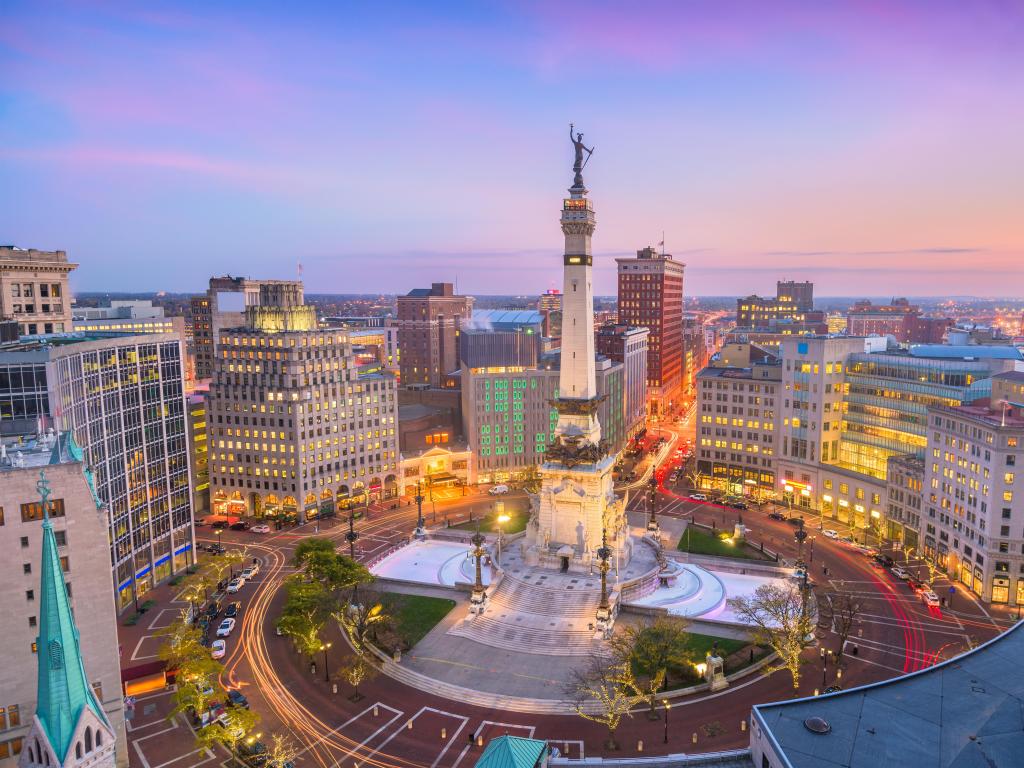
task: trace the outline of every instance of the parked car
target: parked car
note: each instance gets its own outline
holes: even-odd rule
[[[236,618],[240,610],[241,604],[236,601],[229,604],[226,609],[224,613],[224,618]]]
[[[838,692],[842,690],[842,686],[838,685],[830,685],[824,689],[824,693],[828,694]]]
[[[239,758],[245,764],[249,766],[259,766],[266,762],[268,751],[266,746],[263,742],[256,740],[245,740],[240,742],[237,748]]]
[[[778,521],[783,521],[786,519],[784,515],[778,512],[771,512],[768,514],[768,518]]]
[[[892,557],[880,553],[875,555],[874,556],[874,560],[886,567],[892,567],[895,563]]]
[[[789,517],[785,519],[787,523],[794,526],[799,526],[803,519],[802,517]]]
[[[251,579],[255,574],[255,573],[251,568],[247,567],[241,573],[241,578],[247,581]]]
[[[251,532],[259,534],[266,534],[270,533],[270,526],[265,524],[258,524],[250,528]]]
[[[936,607],[940,605],[939,597],[932,591],[929,589],[921,592],[921,596],[924,603],[929,606]]]
[[[237,577],[232,579],[227,586],[227,592],[233,594],[238,592],[245,583],[245,579],[241,577]]]
[[[831,529],[826,529],[823,531],[823,535],[831,539],[835,540],[839,540],[839,534],[837,530]]]
[[[230,529],[235,530],[247,530],[249,527],[249,523],[242,520],[240,520],[235,522],[230,525]]]
[[[218,639],[213,642],[211,646],[211,657],[214,659],[220,659],[224,657],[226,653],[226,641],[222,639]]]
[[[232,633],[236,623],[236,619],[232,618],[225,618],[218,627],[216,634],[218,638],[227,637]]]
[[[921,591],[926,588],[927,585],[923,582],[913,577],[909,577],[911,578],[906,579],[905,583],[912,591],[917,592]]]
[[[509,486],[502,484],[500,485],[496,485],[489,489],[488,493],[491,495],[501,495],[505,494],[509,492]]]
[[[208,550],[211,554],[218,555],[224,554],[226,550],[223,545],[217,544],[213,544],[208,547]]]
[[[206,609],[206,615],[211,619],[217,615],[220,610],[220,604],[215,600],[210,602]]]
[[[738,510],[748,510],[749,508],[747,504],[743,501],[734,501],[729,504],[730,508],[731,507]]]
[[[906,580],[910,578],[910,574],[901,566],[897,565],[891,568],[892,575],[897,578],[902,580]]]
[[[249,708],[249,703],[245,695],[237,689],[228,689],[226,704],[233,707],[241,707],[247,709]]]
[[[706,502],[708,498],[705,494],[701,493],[694,493],[689,495],[690,500]]]
[[[222,530],[228,527],[227,521],[223,520],[215,520],[211,525],[212,528],[216,530]]]
[[[246,570],[251,570],[254,575],[259,573],[261,569],[259,562],[254,559],[252,563],[248,566],[247,566]]]

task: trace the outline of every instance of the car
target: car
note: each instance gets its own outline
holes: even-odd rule
[[[879,563],[886,567],[892,567],[895,563],[894,559],[890,556],[878,553],[878,554],[874,555],[874,560]]]
[[[230,636],[236,624],[236,619],[232,618],[225,618],[217,628],[216,635],[219,638]]]
[[[226,641],[222,639],[218,639],[213,642],[211,646],[211,657],[214,659],[220,659],[224,657],[226,653]]]
[[[242,605],[236,601],[229,604],[226,609],[224,613],[224,618],[236,618]]]
[[[491,495],[501,495],[509,493],[509,486],[502,484],[500,485],[496,485],[489,489],[488,493]]]
[[[240,520],[233,523],[229,526],[231,530],[247,530],[249,527],[249,523],[245,521]]]
[[[233,594],[238,592],[245,583],[245,579],[240,576],[231,580],[227,586],[226,592]]]
[[[901,580],[906,580],[910,578],[910,574],[901,566],[898,565],[891,568],[891,572],[893,576]]]
[[[824,693],[827,694],[838,692],[843,690],[841,685],[830,685],[824,689]]]
[[[701,493],[694,493],[689,495],[690,500],[706,502],[708,498],[705,494]]]
[[[215,530],[222,530],[228,528],[228,522],[225,520],[216,520],[211,524],[211,528]]]
[[[735,509],[740,510],[748,510],[749,508],[745,502],[741,501],[734,501],[729,504],[729,506]]]
[[[913,577],[909,577],[905,582],[906,586],[916,593],[924,589],[927,585],[923,582]]]
[[[215,555],[220,555],[225,553],[226,549],[222,545],[218,544],[212,544],[207,547],[208,552]]]
[[[266,534],[270,533],[270,526],[265,524],[258,524],[250,528],[251,532],[259,534]]]
[[[787,517],[786,520],[787,523],[794,526],[799,526],[803,521],[803,517]]]
[[[253,561],[246,569],[252,571],[254,575],[260,573],[261,567],[258,561],[254,559]]]
[[[772,519],[778,521],[783,521],[786,519],[784,515],[778,512],[771,512],[767,515],[769,519]]]
[[[832,529],[826,529],[823,531],[823,535],[831,539],[835,540],[839,540],[839,534],[836,530]]]
[[[241,578],[247,581],[251,579],[256,574],[252,569],[247,567],[241,573]]]
[[[268,754],[267,746],[262,742],[254,739],[251,739],[240,742],[237,748],[239,757],[243,763],[249,766],[259,766],[266,762]]]
[[[923,602],[927,605],[933,607],[939,606],[940,602],[939,598],[932,590],[928,589],[920,592]]]
[[[249,703],[245,695],[240,691],[236,689],[227,689],[227,699],[225,703],[229,706],[234,707],[249,708]]]

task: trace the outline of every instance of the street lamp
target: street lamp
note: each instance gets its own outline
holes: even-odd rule
[[[350,555],[350,559],[356,561],[355,550],[355,544],[359,536],[354,527],[354,521],[355,517],[354,510],[350,510],[348,521],[349,529],[344,538],[349,542]],[[358,583],[353,583],[352,603],[355,604],[357,595]]]
[[[422,505],[424,498],[422,495],[421,484],[418,480],[417,485],[417,493],[415,497],[415,501],[417,505],[417,513],[418,513],[416,530],[414,534],[417,538],[421,539],[425,538],[425,522],[423,516]]]
[[[498,537],[496,563],[500,568],[503,533],[502,526],[510,520],[510,516],[506,514],[502,511],[504,506],[502,501],[497,502],[499,513],[497,517],[498,529]]]
[[[475,580],[473,590],[471,596],[471,612],[482,612],[485,598],[485,591],[482,582],[482,573],[481,562],[484,552],[483,546],[485,539],[478,526],[476,533],[472,536],[471,541],[474,547],[472,553],[475,559]]]
[[[321,645],[321,649],[324,655],[324,664],[325,682],[329,681],[327,650],[333,645],[329,642]]]
[[[663,743],[668,744],[669,713],[671,705],[668,699],[661,700],[665,710],[664,737]]]
[[[796,562],[797,567],[802,568],[806,571],[806,568],[802,558],[803,550],[803,544],[808,535],[804,528],[804,521],[801,517],[798,522],[798,526],[797,531],[793,534],[798,547],[797,561]]]
[[[611,553],[610,549],[607,545],[606,529],[602,529],[602,546],[597,550],[597,554],[600,560],[601,594],[600,602],[597,611],[597,622],[602,631],[607,631],[609,625],[610,615],[610,609],[607,588],[607,574],[610,568],[608,561]]]

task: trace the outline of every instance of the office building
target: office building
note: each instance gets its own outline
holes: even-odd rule
[[[623,365],[623,417],[626,428],[626,439],[630,438],[644,428],[646,416],[647,373],[648,367],[647,361],[649,329],[612,324],[604,324],[596,331],[596,353]]]
[[[459,339],[460,358],[466,366],[473,368],[485,368],[501,366],[509,366],[515,368],[536,368],[541,352],[542,327],[544,320],[541,312],[532,310],[476,310],[461,331]]]
[[[924,505],[920,552],[985,601],[1000,604],[1024,605],[1024,426],[1024,410],[1019,393],[1024,391],[1024,372],[1008,372],[992,377],[992,400],[957,406],[936,405],[928,408],[928,450],[924,460]],[[1013,399],[1014,386],[1019,394]]]
[[[921,520],[924,480],[924,460],[913,454],[889,457],[886,479],[886,501],[882,519],[881,537],[904,549],[910,557],[921,554],[919,535]]]
[[[927,409],[931,406],[958,406],[991,395],[992,375],[1013,369],[1024,361],[1019,351],[1009,347],[985,346],[917,345],[907,350],[887,347],[885,338],[808,337],[787,339],[782,344],[783,374],[783,399],[777,441],[777,489],[788,504],[871,531],[878,536],[885,536],[887,524],[883,523],[888,496],[887,475],[890,458],[910,453],[924,459],[928,442]]]
[[[298,281],[279,281],[255,280],[239,277],[224,276],[210,278],[208,292],[204,296],[194,297],[191,302],[193,349],[195,360],[195,379],[206,379],[212,377],[220,329],[238,327],[244,323],[246,307],[259,305],[262,285],[277,285],[292,291],[302,291],[302,283]]]
[[[184,318],[179,316],[166,317],[163,308],[155,306],[148,300],[118,300],[105,307],[76,308],[73,313],[72,328],[75,332],[90,333],[102,333],[109,332],[146,334],[171,333],[185,339],[185,325]]]
[[[504,482],[519,477],[543,462],[546,449],[554,441],[558,415],[551,403],[559,394],[559,353],[555,352],[545,357],[537,369],[519,369],[507,366],[488,368],[470,368],[464,365],[462,371],[462,411],[467,441],[474,450],[479,482]],[[604,436],[613,451],[618,451],[624,443],[627,432],[624,416],[624,365],[599,356],[595,361],[597,395],[604,398],[597,409]]]
[[[801,323],[811,321],[824,322],[824,314],[813,312],[813,284],[809,282],[778,281],[776,298],[766,298],[754,295],[737,300],[736,325],[741,328],[766,328],[781,321],[787,321]]]
[[[747,345],[734,344],[725,346],[697,376],[696,420],[697,424],[696,466],[698,487],[719,489],[734,495],[753,495],[759,499],[771,497],[775,491],[774,459],[776,448],[777,420],[782,399],[781,364],[777,358],[761,349]]]
[[[381,369],[398,376],[400,371],[400,353],[398,341],[398,329],[390,318],[380,317],[325,317],[322,322],[329,327],[345,329],[353,346],[353,351],[362,364],[369,364],[375,361]]]
[[[0,435],[34,435],[50,427],[72,430],[90,468],[95,473],[96,489],[107,508],[109,553],[119,609],[125,608],[154,585],[185,569],[194,560],[192,498],[185,402],[182,340],[172,335],[67,334],[27,339],[0,347]]]
[[[942,343],[946,331],[954,322],[949,318],[925,318],[920,307],[909,303],[906,298],[894,298],[889,305],[875,305],[869,300],[857,301],[847,314],[846,333],[852,336],[890,335],[902,343]]]
[[[44,251],[0,245],[0,318],[16,320],[21,335],[30,335],[65,332],[72,328],[72,297],[69,286],[69,273],[79,266],[68,261],[66,251]]]
[[[471,297],[455,295],[452,283],[433,283],[430,288],[414,289],[406,295],[397,297],[397,315],[398,339],[401,357],[401,384],[406,387],[410,386],[443,387],[447,375],[459,368],[459,336],[462,326],[470,320],[473,301]]]
[[[209,396],[209,379],[187,395],[187,404],[190,435],[189,445],[191,452],[190,464],[193,499],[193,514],[196,520],[211,512],[208,455],[207,412],[207,400]]]
[[[0,667],[0,767],[59,765],[76,764],[75,733],[81,734],[87,724],[103,736],[79,743],[76,754],[94,766],[128,766],[115,608],[109,563],[107,515],[81,451],[68,433],[17,444],[5,443],[0,452],[0,559],[0,610],[5,618],[3,662]],[[43,521],[44,507],[39,488],[42,470],[49,491],[46,504],[49,520]],[[64,663],[51,665],[55,647]],[[34,726],[34,714],[43,729]]]
[[[314,307],[304,304],[301,284],[261,284],[259,304],[248,306],[244,326],[222,329],[207,406],[210,488],[212,509],[217,514],[282,517],[304,521],[373,498],[387,498],[398,494],[397,398],[394,377],[384,372],[361,374],[346,331],[319,327]]]
[[[618,269],[618,322],[622,325],[649,328],[647,382],[649,411],[653,417],[671,412],[679,403],[682,381],[682,313],[685,265],[674,260],[670,254],[658,253],[652,246],[638,250],[636,258],[616,258]]]
[[[702,318],[697,315],[684,315],[682,331],[682,390],[684,397],[693,397],[696,393],[696,379],[698,372],[707,365],[708,355]]]
[[[562,324],[562,292],[558,289],[549,289],[539,296],[538,303],[538,310],[543,318],[543,325],[542,332],[545,337],[560,339]]]

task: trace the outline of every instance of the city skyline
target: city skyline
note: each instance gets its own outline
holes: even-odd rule
[[[574,120],[600,159],[587,172],[602,211],[601,248],[595,251],[595,294],[614,294],[614,259],[660,241],[686,266],[688,295],[764,294],[778,275],[815,281],[820,295],[1010,295],[1023,289],[1024,226],[1018,221],[1023,159],[1014,137],[1024,111],[1021,54],[1012,44],[1021,11],[1000,5],[914,4],[816,8],[793,2],[765,9],[742,3],[681,9],[667,3],[629,12],[593,4],[582,21],[565,8],[530,5],[493,7],[395,8],[392,15],[311,5],[300,19],[258,5],[230,13],[187,5],[167,10],[72,4],[55,13],[16,3],[3,12],[0,39],[0,106],[10,117],[0,129],[0,168],[9,182],[0,193],[0,238],[25,248],[66,249],[71,259],[91,267],[73,276],[75,289],[195,291],[194,271],[293,278],[301,261],[304,280],[326,292],[395,292],[439,280],[457,281],[462,293],[485,294],[497,283],[516,293],[535,293],[558,284],[558,229],[550,214],[552,191],[564,185],[566,123]],[[377,257],[387,257],[403,282],[372,268]],[[148,263],[144,276],[130,268],[142,258]]]

